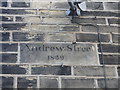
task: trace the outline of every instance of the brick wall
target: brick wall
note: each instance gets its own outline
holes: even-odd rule
[[[119,0],[115,0],[111,2],[111,0],[103,1],[94,0],[94,1],[90,0],[86,1],[87,5],[87,11],[82,11],[82,16],[74,18],[73,23],[71,21],[71,17],[65,15],[66,10],[70,8],[69,7],[67,1],[65,0],[54,2],[56,1],[38,1],[40,2],[25,0],[20,0],[18,3],[14,0],[11,2],[7,0],[3,0],[5,1],[0,2],[1,5],[0,10],[0,17],[2,21],[2,25],[0,27],[0,57],[1,74],[0,75],[2,81],[0,81],[0,85],[3,88],[105,88],[105,83],[104,70],[105,68],[106,82],[108,88],[118,88],[118,79],[120,74],[119,59],[120,54],[119,53],[119,46],[118,39],[120,35],[119,32],[119,15],[120,17],[119,10],[120,10],[119,5]],[[45,63],[36,63],[40,61],[37,61],[34,64],[34,58],[29,61],[26,57],[32,58],[28,56],[23,58],[21,55],[21,51],[20,48],[23,46],[20,44],[51,43],[74,43],[72,42],[80,43],[84,43],[97,45],[98,49],[99,61],[99,65],[80,65],[74,64],[74,59],[69,65],[63,64],[64,65],[59,64]],[[105,66],[103,64],[101,57],[100,45],[98,39],[97,28],[90,24],[98,25],[99,27],[102,45],[103,50],[103,54]],[[22,54],[24,56],[26,56],[28,52]]]

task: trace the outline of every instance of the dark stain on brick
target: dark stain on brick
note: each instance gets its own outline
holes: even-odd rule
[[[9,40],[10,34],[9,32],[2,32],[1,34],[0,32],[0,37],[2,37],[0,40],[1,41],[9,41],[10,39]]]
[[[32,67],[32,74],[36,74],[49,75],[49,74],[52,75],[71,75],[71,68],[68,66],[62,66],[64,67],[60,66],[48,66],[46,67]]]
[[[11,23],[7,24],[2,24],[3,30],[22,30],[20,29],[24,27],[28,24],[25,23]]]
[[[13,88],[13,77],[2,77],[2,88],[6,88],[6,90],[9,88]]]
[[[17,84],[18,82],[17,86],[19,89],[22,88],[36,88],[37,86],[37,79],[36,79],[32,77],[19,77],[18,80]],[[28,79],[31,78],[33,79]]]
[[[2,57],[2,62],[5,63],[16,63],[17,59],[17,54],[13,54],[5,53],[7,54],[4,53],[2,54],[0,54],[0,57]]]
[[[103,55],[104,63],[104,64],[109,65],[119,65],[120,63],[119,61],[120,55]],[[103,56],[99,55],[101,65],[102,63],[103,65],[102,57]]]
[[[2,74],[26,74],[26,69],[21,67],[18,65],[2,65]]]
[[[10,5],[13,7],[30,7],[30,3],[26,2],[24,1],[26,0],[21,1],[23,2],[19,1],[21,2],[15,2],[13,1],[14,2]]]
[[[18,48],[18,44],[14,44],[6,43],[0,43],[0,46],[2,46],[2,50],[0,50],[0,51],[7,52],[11,52],[9,51],[13,52],[17,52]]]

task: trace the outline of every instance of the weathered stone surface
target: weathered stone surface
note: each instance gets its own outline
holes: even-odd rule
[[[105,79],[98,79],[98,84],[99,88],[105,88],[105,84],[107,88],[118,88],[118,79],[116,78],[117,79],[114,78],[112,79],[106,79],[106,85],[105,83]]]
[[[14,32],[13,35],[13,41],[44,41],[44,34],[43,33],[39,33],[35,32],[36,33],[32,32]]]
[[[27,70],[28,66],[26,65],[2,65],[2,74],[26,74],[27,72]]]
[[[94,10],[103,10],[103,3],[101,2],[88,2],[86,3],[87,9]]]
[[[99,42],[98,38],[98,34],[88,34],[80,33],[76,33],[76,41],[79,42]],[[110,42],[110,35],[108,34],[102,34],[100,35],[101,41],[102,42]]]
[[[36,88],[37,86],[37,81],[36,77],[18,77],[17,83],[17,87],[20,88]]]
[[[95,76],[104,77],[104,67],[100,66],[78,66],[74,67],[74,74],[77,76]],[[106,77],[114,76],[112,77],[117,76],[117,72],[116,74],[117,69],[114,67],[105,67]]]
[[[58,88],[58,83],[57,78],[49,77],[40,77],[40,88]]]
[[[114,26],[99,26],[99,29],[100,33],[112,33],[110,32],[114,33],[118,33],[118,32],[120,29],[120,27]],[[82,27],[82,31],[85,32],[98,32],[97,28],[93,26],[89,25],[83,25]]]
[[[17,47],[18,44],[5,43],[0,43],[0,48],[1,46],[0,51],[5,52],[17,52],[18,46]]]
[[[76,43],[78,44],[62,43],[47,43],[43,44],[37,43],[39,44],[28,43],[30,44],[20,44],[20,48],[21,48],[20,52],[21,60],[22,63],[32,63],[49,64],[67,64],[74,65],[72,64],[83,65],[98,65],[99,63],[98,57],[97,55],[96,46],[92,44],[84,44]]]
[[[74,42],[75,40],[75,35],[72,33],[49,33],[48,35],[47,33],[45,40],[48,42]]]
[[[71,24],[71,22],[69,18],[43,18],[43,23],[52,24],[63,24],[61,25],[67,24]]]
[[[71,67],[69,66],[40,66],[34,65],[36,66],[32,66],[32,74],[35,75],[33,74],[37,74],[40,75],[38,74],[43,75],[71,75]]]
[[[119,43],[120,35],[120,34],[112,34],[112,37],[113,43]]]
[[[104,6],[105,4],[105,9],[108,10],[119,10],[120,9],[119,6],[120,2],[105,2]]]
[[[120,55],[103,55],[104,62],[103,62],[101,54],[100,56],[99,54],[100,58],[100,62],[101,64],[105,63],[103,64],[114,65],[119,65],[120,63],[119,61]]]
[[[103,52],[114,53],[119,53],[119,49],[120,45],[116,45],[106,44],[102,44],[102,50]],[[98,45],[99,49],[99,52],[101,52],[100,47],[100,45]]]
[[[88,79],[74,78],[63,78],[62,81],[62,88],[94,88],[94,80],[92,79]]]
[[[10,88],[8,89],[13,88],[13,79],[14,81],[13,77],[2,77],[2,88]]]
[[[16,63],[17,59],[17,54],[5,53],[1,54],[0,53],[1,61],[0,62],[5,63]]]

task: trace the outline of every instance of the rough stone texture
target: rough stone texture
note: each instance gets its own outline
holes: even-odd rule
[[[9,88],[13,88],[13,79],[14,81],[13,77],[2,77],[2,88],[6,88],[4,89]]]
[[[35,77],[18,77],[17,84],[17,88],[26,88],[24,89],[29,88],[33,88],[33,89],[37,87],[37,78]]]
[[[99,29],[100,33],[112,33],[110,32],[116,33],[120,33],[118,31],[120,28],[120,27],[114,26],[99,26]],[[97,28],[93,26],[89,25],[83,25],[82,27],[82,31],[85,32],[98,32]]]
[[[40,77],[40,88],[58,88],[58,82],[57,78],[49,77]]]
[[[106,2],[105,5],[105,9],[108,10],[119,10],[120,9],[119,6],[120,2]]]
[[[106,87],[109,88],[118,88],[118,79],[106,79]],[[105,88],[105,80],[103,79],[98,79],[98,84],[99,88]]]
[[[13,35],[13,41],[44,41],[44,34],[41,34],[40,32],[40,34],[36,32],[35,33],[33,32],[34,33],[26,32],[14,32]]]
[[[1,36],[0,41],[9,41],[10,40],[9,36],[10,38],[10,33],[8,32],[2,32],[4,33],[0,33],[0,38]]]
[[[43,18],[43,23],[52,24],[63,24],[61,25],[67,24],[71,24],[71,22],[69,18]]]
[[[0,50],[2,52],[17,52],[18,48],[18,44],[5,43],[0,43],[0,45],[2,48]]]
[[[2,30],[6,31],[9,30],[24,30],[28,29],[28,27],[26,23],[3,23],[2,26]]]
[[[102,46],[103,52],[114,53],[119,53],[119,49],[120,45],[116,45],[106,44],[102,44]],[[99,49],[99,52],[101,52],[100,47],[100,45],[98,45]]]
[[[104,77],[104,67],[98,66],[78,66],[74,67],[74,74],[77,76],[95,76]],[[113,67],[105,67],[106,76],[109,77],[111,76],[112,77],[116,76],[117,74],[115,70],[117,68]]]
[[[33,66],[32,69],[32,74],[36,74],[45,75],[71,75],[71,68],[68,66]]]
[[[97,24],[95,23],[100,24],[105,24],[106,23],[104,18],[76,18],[78,17],[74,18],[72,22],[74,23],[81,24]]]
[[[119,43],[120,35],[120,34],[112,34],[112,37],[113,43]]]
[[[92,79],[87,79],[73,78],[62,78],[62,88],[94,88],[94,80]]]
[[[96,34],[89,34],[77,33],[76,36],[76,41],[79,42],[98,42],[98,35]],[[101,36],[101,42],[110,42],[110,35],[108,34],[103,34],[99,35]]]
[[[75,38],[73,34],[71,33],[50,33],[46,35],[46,41],[49,42],[74,42],[75,40]]]
[[[119,65],[120,63],[119,61],[120,55],[103,55],[104,63],[110,65]],[[103,64],[103,60],[101,58],[101,54],[100,56],[100,63]]]
[[[2,60],[0,60],[0,62],[7,63],[16,63],[17,61],[17,54],[13,54],[7,53],[6,54],[4,53],[2,54],[0,54],[0,56]]]
[[[21,65],[2,65],[2,74],[26,74],[27,72],[27,67],[29,66]]]

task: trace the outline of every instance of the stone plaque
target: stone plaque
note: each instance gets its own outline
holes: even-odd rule
[[[21,60],[20,58],[21,63],[31,63],[48,64],[56,64],[73,65],[98,65],[99,63],[97,48],[96,48],[97,46],[93,44],[85,44],[79,43],[75,44],[67,43],[43,43],[45,44],[39,43],[28,43],[26,44],[20,44],[20,54]]]

